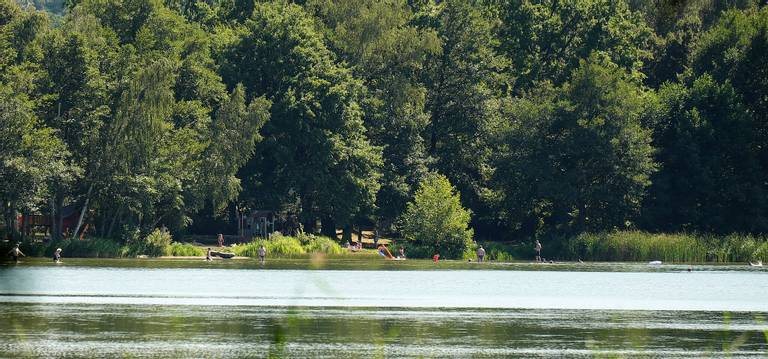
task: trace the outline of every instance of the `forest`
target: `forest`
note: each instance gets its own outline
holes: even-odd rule
[[[110,239],[165,226],[174,234],[235,232],[237,212],[259,209],[275,210],[286,224],[295,221],[303,231],[334,235],[368,227],[396,236],[404,226],[420,226],[404,216],[422,182],[446,177],[468,215],[476,239],[508,241],[615,231],[762,235],[768,233],[768,8],[765,0],[215,0],[82,0],[21,2],[0,0],[0,205],[4,236],[21,237],[18,214],[41,214],[51,219],[52,237],[62,237],[64,210],[75,209],[79,224],[66,235],[77,235],[88,222],[94,235]]]

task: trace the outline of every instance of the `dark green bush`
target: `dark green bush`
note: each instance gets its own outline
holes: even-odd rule
[[[143,238],[136,232],[134,232],[128,236],[125,247],[123,249],[122,254],[125,256],[131,256],[144,255],[152,257],[156,257],[164,255],[166,248],[171,245],[172,239],[170,233],[156,229],[151,233]]]

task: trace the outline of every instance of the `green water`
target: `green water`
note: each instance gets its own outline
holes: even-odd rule
[[[768,353],[768,271],[744,266],[697,266],[689,273],[686,266],[649,266],[642,264],[590,264],[477,266],[464,263],[387,262],[378,268],[354,269],[367,261],[310,263],[306,260],[272,261],[263,267],[252,261],[224,262],[133,260],[69,260],[60,265],[34,260],[16,265],[0,264],[0,301],[4,314],[0,324],[0,357],[110,358],[117,357],[327,357],[338,358],[383,357],[469,358],[474,357],[608,357],[765,358]]]

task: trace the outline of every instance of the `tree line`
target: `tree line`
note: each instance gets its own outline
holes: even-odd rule
[[[42,213],[51,218],[54,238],[61,235],[63,208],[75,206],[82,222],[94,223],[96,236],[109,237],[165,226],[176,232],[192,231],[237,209],[273,209],[298,220],[306,232],[345,230],[364,225],[391,232],[415,224],[402,218],[421,183],[439,174],[447,178],[469,210],[476,237],[510,239],[622,229],[640,229],[655,232],[768,233],[768,9],[764,0],[407,0],[312,0],[298,1],[212,0],[73,0],[35,4],[61,11],[54,14],[9,0],[0,0],[0,199],[6,231],[13,231],[17,213]]]

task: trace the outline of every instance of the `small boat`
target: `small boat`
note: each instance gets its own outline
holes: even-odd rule
[[[662,261],[661,261],[655,260],[657,261],[651,261],[647,264],[650,265],[661,265],[662,263]]]
[[[211,251],[211,256],[217,256],[224,259],[230,259],[232,258],[236,256],[234,255],[236,254],[223,252]]]
[[[750,261],[749,264],[752,267],[763,267],[763,265],[762,261],[758,261],[755,263],[754,263]]]

